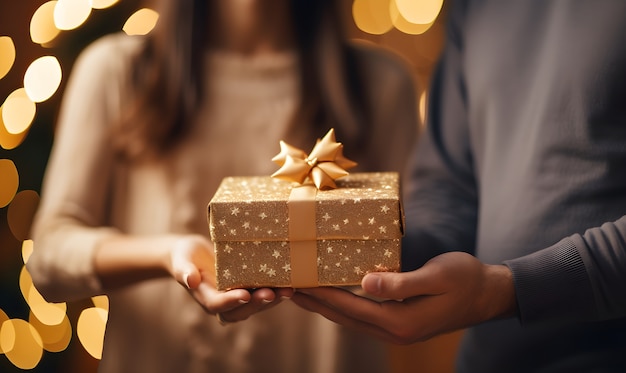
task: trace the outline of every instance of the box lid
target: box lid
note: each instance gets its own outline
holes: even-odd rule
[[[352,239],[365,240],[394,239],[402,236],[404,220],[400,196],[399,175],[393,171],[381,173],[354,173],[336,180],[338,188],[330,190],[318,191],[315,197],[315,216],[317,239]],[[208,207],[208,216],[212,241],[284,241],[289,239],[289,221],[288,202],[291,191],[297,184],[265,176],[258,177],[228,177],[223,180]]]

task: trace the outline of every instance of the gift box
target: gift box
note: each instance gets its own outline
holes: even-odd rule
[[[289,212],[289,199],[293,188],[304,188],[289,182],[269,177],[229,177],[224,179],[209,205],[209,222],[211,238],[215,246],[217,288],[221,290],[237,288],[339,286],[360,284],[362,278],[367,272],[398,271],[400,267],[400,243],[403,232],[403,217],[400,200],[398,173],[355,173],[336,181],[337,189],[321,191],[315,190],[314,215],[310,224],[314,225],[314,237],[299,240],[290,229],[290,220],[295,219]]]
[[[281,142],[281,153],[273,160],[283,166],[274,176],[228,177],[223,180],[209,204],[208,215],[210,235],[215,247],[216,283],[218,290],[238,288],[343,286],[360,284],[362,278],[367,272],[400,271],[400,252],[404,221],[400,195],[399,175],[393,172],[348,174],[336,167],[354,164],[341,155],[341,146],[337,146],[331,129],[324,139],[320,140],[310,155]],[[320,147],[332,150],[328,152],[314,151]],[[293,169],[298,169],[297,176],[293,176]]]

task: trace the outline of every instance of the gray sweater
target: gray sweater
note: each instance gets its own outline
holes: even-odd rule
[[[406,270],[416,267],[435,254],[460,249],[474,254],[484,262],[507,264],[513,272],[519,310],[518,318],[488,322],[466,332],[457,363],[460,372],[626,372],[626,1],[614,0],[581,1],[577,0],[455,1],[450,10],[446,45],[430,91],[429,117],[426,131],[417,150],[406,206],[407,235],[403,253]]]

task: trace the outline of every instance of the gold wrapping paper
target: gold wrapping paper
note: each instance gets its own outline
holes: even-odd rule
[[[400,200],[399,179],[397,173],[353,173],[335,181],[338,189],[317,191],[314,200],[315,241],[306,243],[314,247],[314,255],[308,259],[311,267],[317,270],[315,283],[305,286],[342,286],[359,284],[365,273],[375,271],[398,271],[400,267],[400,242],[403,232],[403,217]],[[290,215],[288,203],[292,190],[298,184],[269,177],[230,177],[224,179],[209,205],[209,223],[211,238],[215,244],[217,288],[221,290],[236,288],[293,287],[292,258],[291,251],[295,245],[290,240]]]

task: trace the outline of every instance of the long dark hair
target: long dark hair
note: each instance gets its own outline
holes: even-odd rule
[[[200,102],[204,73],[202,61],[207,31],[206,23],[209,5],[207,0],[165,0],[160,2],[158,25],[147,38],[146,42],[134,59],[131,87],[134,91],[134,100],[115,129],[114,142],[121,155],[130,160],[163,155],[185,135]],[[340,9],[337,0],[292,0],[292,6],[296,43],[301,63],[301,102],[292,119],[291,132],[305,133],[309,136],[322,136],[328,128],[334,127],[339,140],[354,150],[358,149],[361,137],[368,129],[366,96],[360,75],[360,71],[354,51],[347,46]]]

